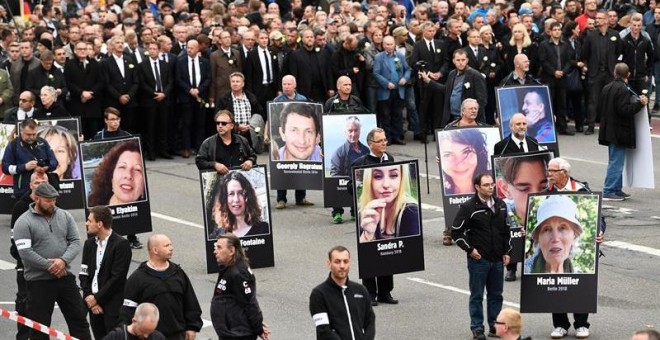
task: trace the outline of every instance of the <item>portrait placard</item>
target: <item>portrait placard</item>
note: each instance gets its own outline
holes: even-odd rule
[[[501,140],[499,128],[494,127],[467,127],[454,129],[436,130],[436,136],[441,179],[442,179],[443,204],[446,228],[450,228],[459,209],[459,205],[470,199],[475,191],[472,181],[476,174],[486,171],[491,171],[490,157],[493,152],[495,144]]]
[[[324,114],[323,118],[324,182],[323,190],[325,207],[353,207],[352,187],[350,183],[352,163],[358,158],[369,153],[367,138],[368,132],[377,126],[375,114]]]
[[[11,174],[7,174],[0,168],[0,214],[11,214],[15,200],[13,197],[14,192],[13,187],[13,177]],[[6,152],[8,152],[7,147],[14,137],[13,134],[17,126],[13,124],[0,124],[0,160],[4,158]]]
[[[58,176],[60,181],[58,191],[60,195],[57,200],[57,205],[64,209],[84,209],[83,183],[81,171],[82,165],[79,147],[80,125],[78,118],[67,118],[65,119],[38,120],[37,136],[46,140],[53,151],[58,162],[58,166],[54,171]]]
[[[527,124],[527,135],[536,139],[538,143],[553,151],[556,156],[559,156],[558,141],[553,117],[553,109],[549,89],[546,85],[532,85],[530,86],[523,86],[501,87],[496,88],[496,95],[497,109],[500,117],[502,136],[506,137],[510,135],[510,121],[512,116],[517,113],[521,113],[526,116]]]
[[[357,214],[356,223],[356,232],[358,245],[359,277],[364,278],[424,270],[423,236],[419,187],[419,173],[417,160],[403,162],[385,163],[363,166],[353,168],[353,179]]]
[[[323,166],[323,159],[320,145],[322,128],[321,117],[323,109],[321,104],[306,102],[268,102],[269,126],[271,134],[269,163],[272,183],[272,188],[282,190],[290,189],[307,190],[322,190]]]
[[[528,196],[525,258],[521,286],[521,312],[550,313],[597,313],[597,299],[598,247],[596,240],[599,230],[601,203],[601,194],[588,192],[561,192],[552,194],[544,193],[532,194]]]
[[[89,208],[98,205],[108,205],[113,215],[113,229],[122,235],[148,232],[152,231],[152,225],[146,173],[140,139],[138,135],[110,140],[86,141],[80,144],[83,167],[83,178],[85,186],[85,201],[86,215],[89,211]]]
[[[241,239],[241,243],[250,261],[250,266],[254,268],[269,267],[274,266],[274,261],[272,227],[269,199],[267,171],[265,166],[255,166],[250,170],[232,169],[226,175],[221,175],[214,171],[200,171],[200,180],[204,215],[207,273],[216,273],[219,269],[214,253],[214,245],[218,237],[226,233],[233,233]]]
[[[512,248],[510,261],[515,263],[523,261],[524,245],[524,237],[522,230],[526,223],[527,195],[532,193],[543,192],[547,186],[547,177],[546,172],[548,163],[553,157],[553,153],[549,151],[542,151],[502,156],[496,155],[492,157],[492,161],[496,186],[496,196],[504,201],[507,207],[508,222],[510,227],[511,244]]]

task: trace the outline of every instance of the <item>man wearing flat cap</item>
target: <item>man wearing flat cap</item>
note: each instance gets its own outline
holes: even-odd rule
[[[75,221],[70,213],[55,206],[56,200],[59,195],[56,189],[48,183],[40,183],[35,190],[34,203],[30,204],[28,211],[19,217],[14,226],[14,240],[24,266],[24,276],[27,286],[28,302],[27,317],[44,325],[50,326],[55,302],[57,302],[69,328],[69,332],[72,336],[82,340],[91,338],[83,302],[70,265],[80,252],[82,247]],[[48,339],[48,335],[33,330],[30,339]]]

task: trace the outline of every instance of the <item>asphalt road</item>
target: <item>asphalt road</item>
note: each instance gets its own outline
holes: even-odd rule
[[[629,339],[633,331],[651,325],[658,327],[660,323],[660,277],[658,273],[660,256],[660,212],[657,207],[660,190],[629,189],[634,198],[624,202],[605,203],[604,213],[608,219],[607,242],[603,249],[607,256],[600,260],[598,299],[598,313],[590,317],[592,339]],[[469,329],[467,273],[465,255],[459,248],[442,246],[441,241],[444,224],[437,165],[429,163],[430,194],[426,193],[426,178],[422,176],[422,212],[424,231],[425,271],[396,275],[393,294],[401,303],[395,306],[383,305],[376,307],[377,338],[402,339],[472,339]],[[329,210],[322,208],[322,196],[320,191],[310,191],[307,196],[317,206],[304,208],[289,204],[285,210],[272,209],[275,252],[275,267],[255,270],[258,283],[258,297],[266,321],[271,327],[273,339],[314,339],[314,327],[308,311],[308,298],[312,288],[327,278],[325,263],[326,252],[333,245],[344,244],[355,253],[356,244],[354,224],[332,225]],[[209,304],[216,275],[207,275],[202,244],[204,239],[199,179],[193,160],[177,158],[171,161],[161,160],[147,163],[154,231],[167,234],[172,238],[175,248],[173,261],[182,265],[190,277],[202,307],[204,319],[209,320]],[[589,182],[593,190],[601,190],[607,161],[607,149],[597,144],[596,136],[578,136],[560,138],[561,154],[572,163],[574,177]],[[9,253],[9,216],[0,216],[0,239],[4,240],[0,256],[0,292],[0,307],[13,310],[15,274],[7,262],[12,262]],[[524,334],[537,339],[548,339],[552,326],[550,314],[524,314]],[[397,159],[420,159],[420,172],[425,172],[424,149],[418,142],[410,141],[407,146],[394,146],[389,149]],[[520,281],[505,284],[505,305],[516,307],[520,300]],[[13,339],[14,324],[7,320],[0,320],[0,339]],[[145,249],[133,251],[132,269],[147,258]],[[206,323],[199,335],[200,339],[217,338],[210,323]],[[63,331],[68,330],[60,313],[56,309],[52,326]],[[84,235],[84,212],[77,209],[74,213],[80,232]],[[653,159],[656,183],[660,183],[660,161]],[[357,259],[353,258],[353,277],[357,279]],[[435,155],[435,143],[428,144],[430,157]],[[660,139],[653,138],[654,150],[660,149]],[[78,273],[80,256],[73,271]],[[271,192],[271,204],[274,204],[275,192]],[[289,200],[293,203],[293,192],[289,191]],[[263,155],[258,161],[266,162]],[[147,234],[140,237],[146,242]]]

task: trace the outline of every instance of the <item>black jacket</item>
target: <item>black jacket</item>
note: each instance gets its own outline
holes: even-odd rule
[[[216,148],[219,138],[219,134],[215,134],[212,136],[207,138],[201,145],[195,159],[195,162],[199,170],[213,170],[216,162]],[[248,160],[252,160],[253,166],[257,164],[256,161],[257,157],[254,150],[249,144],[247,139],[233,132],[232,137],[232,143],[239,145],[239,151],[237,155],[232,155],[232,162],[229,164],[223,164],[228,168],[240,166],[244,162]]]
[[[461,98],[461,102],[467,98],[471,98],[477,100],[479,107],[478,115],[476,120],[480,122],[485,122],[485,115],[484,111],[487,104],[488,96],[486,89],[486,82],[482,75],[477,70],[467,67],[464,78]],[[446,83],[442,84],[432,80],[428,84],[430,88],[437,91],[438,90],[444,93],[444,108],[441,122],[441,126],[446,126],[451,120],[451,107],[450,105],[451,95],[457,75],[457,71],[452,69],[446,79]]]
[[[25,85],[27,90],[31,91],[35,96],[37,107],[42,107],[40,97],[40,91],[43,86],[51,86],[57,89],[62,89],[61,94],[58,96],[57,101],[62,103],[66,97],[67,91],[64,76],[60,70],[57,67],[53,66],[49,70],[45,70],[42,65],[30,71]]]
[[[22,214],[29,210],[29,205],[34,202],[30,195],[31,191],[24,194],[14,205],[12,212],[10,226],[13,232],[13,230],[15,223]],[[13,258],[17,261],[16,267],[17,271],[23,271],[23,265],[14,240],[12,231],[11,238],[10,253]]]
[[[310,312],[316,326],[317,340],[344,340],[348,339],[365,340],[375,338],[375,316],[372,307],[369,293],[365,287],[357,283],[347,280],[346,287],[340,287],[329,276],[325,282],[315,287],[312,291],[309,304]],[[348,318],[347,305],[350,313],[350,319],[353,326],[351,330]]]
[[[452,59],[448,56],[448,52],[444,50],[445,45],[443,41],[438,39],[434,39],[433,42],[435,49],[434,53],[431,53],[428,48],[427,42],[423,39],[419,39],[415,43],[412,54],[411,64],[410,66],[414,72],[420,71],[417,65],[417,61],[424,60],[428,66],[427,70],[431,72],[441,72],[443,77],[445,77],[450,67],[449,63],[447,61]]]
[[[638,40],[634,40],[631,33],[627,35],[622,39],[623,53],[623,62],[629,66],[630,75],[630,79],[640,79],[654,74],[654,66],[655,56],[653,44],[650,40],[646,38],[644,34],[640,33]]]
[[[216,112],[220,110],[227,110],[234,114],[235,112],[233,105],[232,91],[230,91],[222,97],[216,99]],[[243,91],[250,104],[251,108],[251,114],[258,114],[262,116],[265,122],[269,118],[264,114],[264,110],[258,101],[256,96],[252,93],[248,91]]]
[[[65,62],[64,75],[68,90],[70,93],[70,98],[67,106],[70,112],[72,112],[77,116],[81,116],[82,119],[89,118],[99,118],[103,116],[102,103],[104,99],[104,89],[105,83],[101,66],[96,60],[89,60],[85,69],[79,59],[70,59]],[[92,99],[83,103],[81,100],[81,95],[83,91],[92,91],[94,95]]]
[[[507,208],[505,203],[501,200],[494,196],[495,212],[492,211],[475,193],[470,200],[461,205],[452,225],[452,237],[458,246],[465,251],[469,255],[473,249],[477,249],[481,256],[485,259],[491,261],[502,261],[502,256],[509,254],[511,248],[509,226],[507,223]]]
[[[588,68],[588,75],[590,78],[595,76],[599,71],[598,45],[596,40],[601,33],[598,29],[596,29],[588,33],[584,41],[581,55]],[[622,53],[622,47],[621,40],[617,31],[610,29],[604,34],[609,41],[604,63],[607,67],[607,71],[605,73],[610,77],[613,73],[615,64],[619,62],[618,59]]]
[[[137,96],[138,86],[137,64],[135,60],[128,56],[123,56],[124,70],[124,75],[123,77],[113,55],[101,62],[101,66],[104,75],[106,96],[106,106],[111,106],[119,109],[123,107],[137,107],[138,100]],[[130,99],[126,105],[121,105],[119,99],[123,95],[129,95]]]
[[[156,81],[153,70],[153,61],[147,56],[145,61],[137,66],[138,71],[139,91],[139,104],[144,107],[154,107],[159,103],[154,100],[156,85]],[[161,80],[161,84],[163,88],[161,92],[165,94],[166,98],[162,102],[167,103],[172,93],[173,85],[173,78],[171,72],[170,73],[171,68],[169,64],[161,60],[158,60],[159,73]]]
[[[145,261],[131,274],[126,283],[124,295],[124,303],[120,312],[120,320],[129,325],[139,303],[148,302],[155,304],[160,312],[160,318],[157,329],[166,336],[170,336],[176,333],[192,330],[199,332],[202,326],[201,309],[192,285],[188,277],[180,266],[172,262],[165,271],[159,272],[150,268]]]
[[[496,143],[494,147],[494,156],[501,155],[510,154],[523,153],[518,146],[512,139],[510,134],[508,137]],[[530,152],[539,150],[539,145],[537,141],[533,137],[525,136],[528,151]]]
[[[256,336],[263,333],[263,316],[256,297],[256,280],[250,268],[242,261],[237,261],[236,264],[229,267],[222,267],[221,266],[211,302],[211,319],[216,332],[221,339],[228,337],[239,337]]]
[[[129,333],[127,329],[127,325],[122,324],[122,325],[111,330],[102,340],[139,340],[139,338]],[[155,331],[151,333],[147,340],[166,340],[165,336],[159,331],[155,330]]]
[[[600,145],[614,145],[632,149],[636,148],[636,135],[634,119],[634,115],[640,111],[643,106],[637,97],[633,97],[632,91],[624,81],[620,79],[616,79],[604,87],[600,95],[597,108],[597,112],[601,112],[601,120],[598,140]]]
[[[114,231],[108,238],[100,269],[96,268],[96,256],[98,248],[96,241],[96,237],[91,237],[86,240],[83,248],[81,270],[79,274],[80,285],[83,293],[83,299],[92,294],[99,305],[101,305],[105,314],[118,316],[123,301],[124,293],[124,288],[132,256],[132,252],[128,241]],[[92,281],[97,270],[99,270],[98,275],[98,293],[92,293]]]
[[[574,63],[575,55],[570,45],[567,41],[561,39],[559,44],[555,45],[551,40],[546,40],[540,45],[539,49],[540,63],[542,68],[541,73],[541,78],[544,83],[554,83],[558,82],[563,83],[571,67]],[[553,75],[557,71],[564,71],[564,76],[558,79]],[[559,50],[559,58],[557,52],[557,46]]]

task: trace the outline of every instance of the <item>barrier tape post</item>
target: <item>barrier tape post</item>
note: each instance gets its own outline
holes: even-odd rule
[[[62,340],[79,340],[67,334],[47,326],[41,324],[37,322],[22,316],[17,313],[13,313],[5,309],[0,308],[0,315],[4,318],[8,319],[48,335],[51,337]]]

